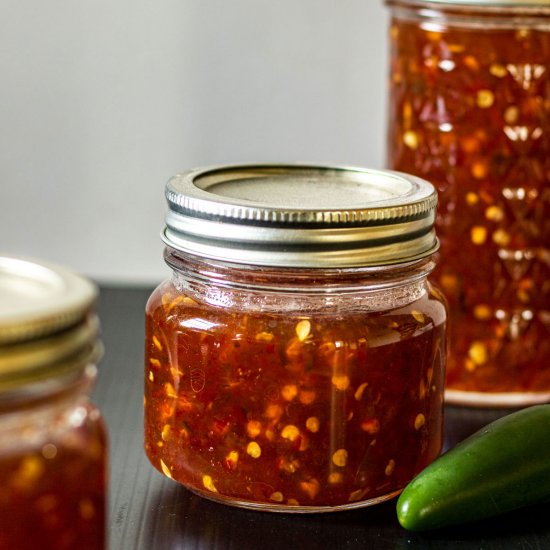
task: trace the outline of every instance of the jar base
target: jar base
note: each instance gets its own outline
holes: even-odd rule
[[[263,503],[241,500],[223,496],[215,493],[205,492],[189,487],[185,486],[185,488],[200,497],[222,504],[234,507],[256,511],[278,513],[295,513],[304,514],[325,513],[345,511],[349,511],[379,504],[395,497],[401,493],[403,489],[399,489],[390,493],[366,500],[338,505],[330,506],[307,506],[270,503]]]
[[[445,400],[446,404],[485,408],[507,408],[522,407],[550,402],[550,392],[480,392],[457,390],[447,389],[445,392]]]

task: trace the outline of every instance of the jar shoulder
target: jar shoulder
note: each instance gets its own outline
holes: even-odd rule
[[[175,296],[179,294],[179,291],[174,287],[173,283],[170,279],[166,279],[161,282],[157,286],[152,292],[149,297],[147,301],[145,310],[148,314],[159,308],[168,296]]]
[[[325,341],[369,341],[374,346],[380,342],[405,340],[445,326],[447,317],[447,305],[443,296],[436,286],[424,281],[419,292],[412,300],[392,304],[391,299],[384,299],[383,308],[363,307],[361,296],[350,300],[348,296],[341,304],[337,296],[326,299],[324,306],[309,310],[281,308],[252,309],[214,306],[169,283],[158,287],[149,302],[146,316],[147,348],[152,350],[170,348],[169,342],[178,334],[178,339],[213,337],[217,340],[278,341],[292,342],[295,338],[317,345]]]

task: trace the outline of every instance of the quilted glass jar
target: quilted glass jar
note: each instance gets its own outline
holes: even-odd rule
[[[440,258],[434,277],[450,302],[450,351],[447,372],[447,401],[454,403],[488,406],[525,405],[550,400],[550,71],[550,3],[546,0],[454,0],[412,1],[390,0],[391,18],[390,38],[391,44],[388,159],[389,167],[424,177],[436,186],[440,196],[436,226],[441,243]]]

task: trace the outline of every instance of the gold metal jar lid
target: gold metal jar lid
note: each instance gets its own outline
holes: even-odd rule
[[[177,250],[207,258],[241,264],[288,267],[307,267],[330,268],[385,265],[411,261],[428,256],[437,250],[438,242],[433,228],[437,199],[436,190],[431,184],[419,178],[396,172],[359,168],[299,165],[245,165],[200,169],[177,175],[166,184],[166,196],[169,207],[162,237],[166,245]]]
[[[77,369],[98,358],[100,351],[98,340],[99,324],[92,310],[97,294],[97,289],[90,281],[60,267],[24,258],[0,255],[0,390],[41,379],[54,377],[61,373]]]

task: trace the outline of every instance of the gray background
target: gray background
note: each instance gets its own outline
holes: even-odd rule
[[[346,164],[380,167],[384,165],[387,56],[387,10],[379,0],[64,0],[0,0],[0,253],[26,255],[62,264],[105,283],[155,283],[166,276],[159,236],[165,209],[163,190],[165,181],[175,173],[192,167],[239,162],[307,162]]]

